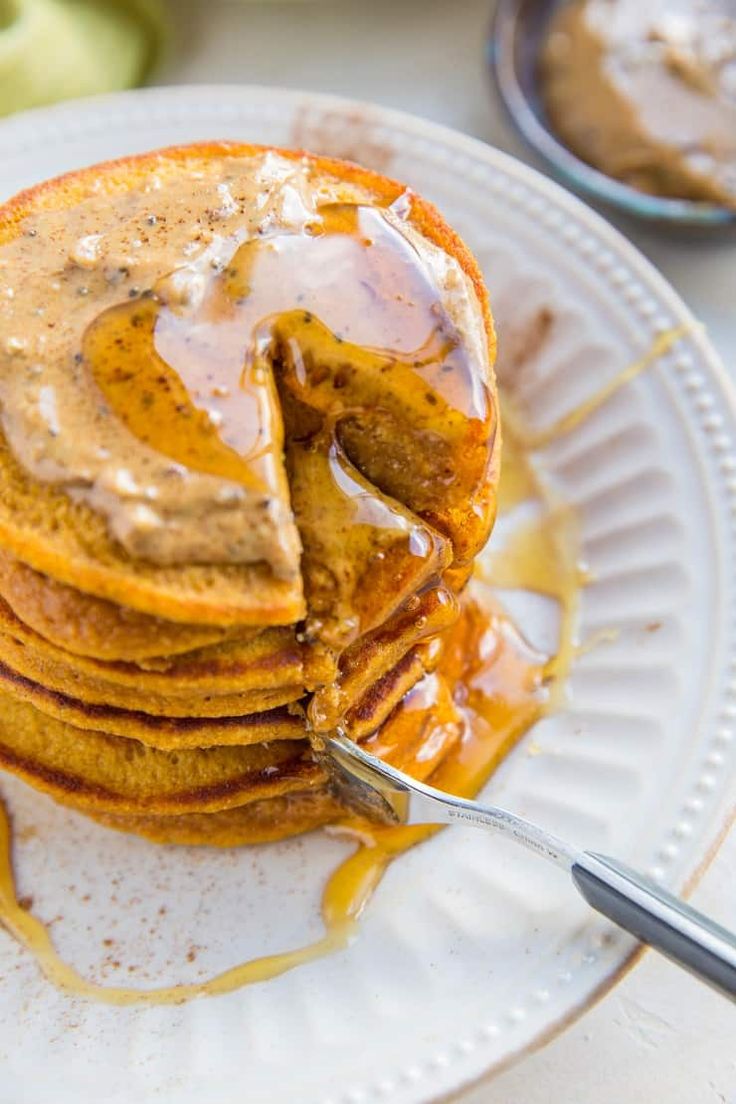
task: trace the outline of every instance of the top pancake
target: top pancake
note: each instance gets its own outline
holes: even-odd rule
[[[266,537],[254,562],[218,562],[215,554],[194,552],[195,562],[154,562],[127,549],[111,531],[108,517],[78,494],[30,473],[8,444],[17,433],[15,408],[5,400],[0,448],[0,546],[48,580],[0,571],[0,590],[26,623],[67,650],[109,660],[135,660],[190,650],[222,639],[222,627],[288,625],[305,617],[305,591],[324,612],[342,601],[341,585],[353,603],[369,577],[377,582],[377,606],[358,611],[356,634],[374,629],[425,579],[451,565],[467,563],[485,539],[493,517],[498,447],[492,374],[493,332],[482,280],[473,258],[431,205],[411,195],[404,218],[409,230],[455,261],[476,301],[485,356],[477,379],[469,381],[486,397],[483,417],[462,417],[430,379],[419,390],[417,372],[399,356],[377,358],[294,309],[283,316],[270,348],[279,392],[270,384],[271,417],[284,422],[286,463],[276,425],[270,487],[286,512],[273,530],[280,549],[270,562]],[[29,312],[45,307],[55,283],[63,300],[66,340],[77,349],[102,311],[119,308],[182,264],[192,225],[155,232],[167,249],[130,248],[122,287],[74,245],[101,234],[111,257],[145,236],[144,222],[152,217],[159,226],[180,209],[182,185],[200,194],[203,231],[222,234],[223,213],[205,204],[206,193],[237,195],[239,178],[275,155],[260,147],[222,143],[179,148],[103,165],[63,177],[18,196],[0,210],[0,280],[9,284],[24,265],[31,274],[0,314],[0,368],[12,393],[21,377],[65,346]],[[377,503],[399,533],[381,547],[386,593],[381,593],[381,571],[367,553],[350,579],[325,582],[325,566],[334,571],[334,549],[317,538],[328,531],[332,514],[324,494],[326,474],[342,488],[348,480],[361,500]],[[405,193],[401,185],[351,165],[295,152],[277,152],[275,164],[290,166],[330,203],[385,208]],[[391,607],[387,581],[396,578],[406,541],[433,545],[425,565],[413,563]],[[339,386],[342,421],[336,451],[317,454],[314,444],[335,414]],[[15,335],[22,320],[45,342],[28,352],[16,348]],[[126,422],[115,431],[141,437],[145,411],[126,407]],[[75,604],[75,631],[61,628],[66,600]],[[107,364],[104,340],[92,333],[95,364]],[[152,626],[138,616],[176,622],[147,639]],[[194,470],[210,480],[222,472],[194,458]],[[105,380],[104,397],[115,408],[117,377]],[[292,510],[306,550],[301,561],[298,538],[288,534]],[[70,392],[88,365],[69,364]],[[263,185],[267,203],[280,186],[276,175]],[[82,381],[91,395],[98,379]],[[301,342],[302,358],[294,360],[293,349]],[[342,624],[350,619],[342,607],[337,614]]]

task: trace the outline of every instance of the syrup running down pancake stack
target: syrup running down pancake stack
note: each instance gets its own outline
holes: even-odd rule
[[[0,765],[57,799],[115,827],[173,842],[231,844],[280,838],[343,815],[311,755],[309,736],[340,727],[391,762],[425,779],[459,746],[463,725],[453,697],[452,661],[464,628],[462,591],[493,522],[499,443],[492,365],[494,338],[483,281],[472,256],[431,205],[392,181],[349,164],[287,151],[223,143],[173,149],[77,172],[21,194],[0,210]]]

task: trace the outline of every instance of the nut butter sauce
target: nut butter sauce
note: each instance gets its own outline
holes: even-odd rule
[[[555,7],[541,55],[540,74],[545,107],[555,131],[577,155],[605,173],[649,194],[716,203],[736,210],[736,12],[732,0],[573,0]]]

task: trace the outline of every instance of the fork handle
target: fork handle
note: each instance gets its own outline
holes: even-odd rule
[[[571,869],[574,883],[589,905],[632,934],[642,942],[658,950],[732,1000],[736,1000],[736,936],[659,887],[656,883],[615,860],[595,853],[585,852],[576,857]]]

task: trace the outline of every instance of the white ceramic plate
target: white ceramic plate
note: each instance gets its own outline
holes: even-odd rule
[[[267,984],[176,1008],[118,1009],[69,1000],[42,981],[32,961],[8,938],[0,936],[0,1099],[27,1104],[117,1102],[361,1104],[436,1100],[516,1056],[569,1020],[620,973],[633,944],[594,918],[559,872],[501,840],[456,827],[404,857],[389,870],[350,949]],[[696,332],[549,452],[548,463],[581,514],[585,554],[596,577],[583,599],[581,634],[615,628],[617,637],[579,660],[572,677],[569,709],[543,722],[511,755],[488,787],[488,794],[570,838],[630,860],[679,890],[701,869],[728,816],[736,694],[734,527],[736,520],[736,428],[730,387],[704,335]],[[409,116],[310,94],[243,87],[142,91],[28,114],[0,125],[0,186],[5,196],[44,177],[101,159],[183,141],[228,137],[310,148],[361,160],[408,182],[436,202],[480,257],[491,291],[502,341],[510,345],[543,307],[555,316],[548,339],[525,370],[525,399],[542,421],[569,409],[648,348],[656,332],[690,319],[678,297],[636,251],[585,206],[527,167],[480,143]],[[321,834],[282,845],[227,852],[161,848],[96,827],[9,780],[1,782],[16,819],[19,880],[65,956],[98,981],[149,985],[194,980],[248,957],[300,944],[319,933],[318,902],[325,876],[347,845]]]

